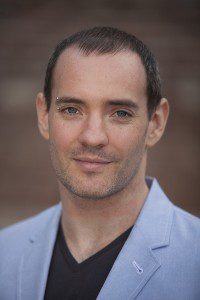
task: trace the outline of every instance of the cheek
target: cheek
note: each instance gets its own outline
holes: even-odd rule
[[[115,130],[113,127],[110,136],[110,145],[117,149],[120,154],[127,157],[128,156],[129,156],[134,152],[140,143],[142,129],[135,126],[131,126],[128,128],[126,127]]]
[[[54,145],[58,152],[66,152],[66,151],[70,146],[70,145],[74,143],[74,142],[77,138],[78,134],[78,130],[76,126],[74,126],[67,124],[64,122],[56,122],[56,121],[52,123],[50,127],[50,140]]]

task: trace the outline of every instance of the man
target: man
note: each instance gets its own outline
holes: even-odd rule
[[[200,247],[200,224],[198,219],[176,207],[168,200],[155,179],[145,177],[147,155],[148,149],[156,144],[163,134],[169,113],[168,101],[161,96],[160,80],[155,59],[147,47],[135,37],[113,28],[99,27],[76,33],[63,41],[57,46],[49,61],[46,73],[44,93],[39,93],[36,101],[39,129],[42,136],[49,141],[52,160],[58,182],[61,203],[34,217],[3,230],[0,235],[0,299],[6,300],[19,299],[110,299],[118,300],[131,299],[188,299],[200,299],[200,263],[199,259]]]

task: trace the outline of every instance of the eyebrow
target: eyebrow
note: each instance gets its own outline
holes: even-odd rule
[[[135,110],[136,112],[139,108],[139,107],[133,100],[127,99],[114,99],[112,100],[108,100],[108,102],[106,102],[106,105],[115,106],[124,106],[129,107]],[[56,99],[56,103],[57,105],[62,104],[73,103],[85,105],[85,102],[82,100],[77,98],[69,97],[57,97]]]
[[[109,100],[108,102],[108,105],[115,106],[124,106],[132,108],[137,111],[139,109],[138,105],[134,102],[132,101],[134,100],[124,99],[117,99],[113,100]]]
[[[80,99],[69,97],[57,97],[56,99],[56,103],[57,105],[62,104],[69,103],[84,104],[85,104],[84,101],[83,101]]]

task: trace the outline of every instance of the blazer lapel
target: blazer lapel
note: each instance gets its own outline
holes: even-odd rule
[[[19,300],[39,300],[44,298],[46,283],[51,259],[59,223],[61,211],[61,205],[58,205],[51,214],[48,215],[48,221],[46,217],[42,220],[42,224],[37,223],[37,231],[33,232],[29,239],[27,248],[21,260],[20,264],[18,286],[18,290],[17,292]]]
[[[159,268],[160,264],[154,256],[140,232],[136,227],[122,249],[100,293],[97,298],[99,300],[111,299],[116,300],[127,299],[136,297],[137,295],[154,273]]]
[[[155,179],[152,184],[151,183],[151,179],[147,178],[147,182],[152,186],[143,208],[128,238],[116,260],[99,294],[97,298],[99,300],[103,300],[107,299],[112,300],[131,299],[135,299],[148,282],[159,268],[162,267],[159,261],[159,256],[155,249],[164,247],[169,245],[169,238],[173,215],[173,206],[162,191]]]

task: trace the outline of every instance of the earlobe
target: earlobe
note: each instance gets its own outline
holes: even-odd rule
[[[49,129],[48,114],[45,97],[44,97],[43,93],[39,93],[37,96],[36,101],[36,106],[38,121],[38,127],[41,134],[44,138],[48,140],[49,138]]]
[[[162,98],[153,115],[149,123],[148,133],[147,142],[147,147],[149,148],[153,146],[159,141],[163,134],[165,129],[169,113],[169,104],[167,99],[163,98]]]

